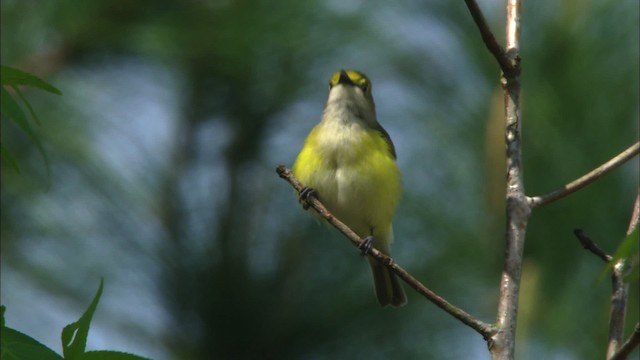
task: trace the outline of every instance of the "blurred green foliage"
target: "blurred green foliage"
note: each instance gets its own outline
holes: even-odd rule
[[[30,138],[37,147],[44,159],[48,171],[49,167],[47,156],[39,139],[34,133],[26,115],[21,107],[9,91],[10,89],[20,99],[22,103],[28,110],[36,124],[40,125],[38,118],[32,107],[19,88],[19,86],[31,86],[59,95],[63,94],[59,90],[52,85],[28,73],[6,66],[0,66],[1,104],[2,113],[5,119],[12,121],[22,129]],[[3,159],[9,163],[19,173],[19,167],[17,162],[9,150],[0,143],[0,153]]]
[[[97,276],[103,274],[114,288],[113,299],[103,298],[106,328],[92,333],[123,345],[124,350],[159,359],[435,358],[440,359],[489,358],[483,339],[411,292],[406,308],[380,310],[373,297],[367,265],[337,232],[318,225],[301,211],[289,186],[274,174],[277,163],[291,164],[305,136],[321,115],[329,75],[338,68],[355,68],[366,72],[373,81],[379,119],[396,143],[405,189],[395,222],[394,258],[435,291],[489,323],[495,315],[504,239],[504,154],[498,67],[484,47],[464,4],[451,2],[315,1],[57,1],[2,1],[0,62],[35,74],[56,84],[66,95],[55,100],[24,89],[43,125],[38,134],[51,160],[52,188],[46,193],[38,180],[42,173],[31,142],[16,128],[2,122],[2,139],[22,167],[18,176],[3,159],[0,212],[2,303],[8,305],[16,328],[48,344],[45,334],[57,328],[56,314],[34,321],[34,310],[56,300],[83,308],[81,299]],[[565,2],[524,2],[522,25],[524,183],[529,196],[549,192],[603,163],[638,139],[638,2],[629,0],[581,0]],[[573,228],[582,228],[610,254],[623,240],[638,187],[638,161],[633,161],[576,194],[533,212],[528,228],[517,344],[520,359],[599,359],[605,354],[610,287],[597,279],[602,264],[573,238]],[[480,3],[498,38],[503,38],[504,10],[501,2]],[[638,286],[632,283],[627,324],[630,330],[638,319]]]

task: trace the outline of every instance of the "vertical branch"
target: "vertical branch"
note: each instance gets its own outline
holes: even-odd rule
[[[624,340],[624,327],[626,315],[626,306],[628,295],[629,285],[624,280],[624,276],[628,267],[626,259],[623,258],[616,261],[613,267],[611,276],[612,280],[612,290],[610,316],[607,354],[606,359],[611,359],[615,354]]]
[[[515,340],[518,305],[526,227],[532,208],[561,198],[581,188],[638,153],[638,144],[634,145],[621,154],[585,176],[552,193],[538,197],[529,198],[525,196],[521,160],[521,131],[522,127],[520,101],[520,58],[519,54],[520,22],[520,0],[507,0],[506,41],[506,51],[497,43],[486,22],[475,0],[464,0],[480,32],[487,49],[494,55],[502,70],[501,83],[504,93],[506,157],[506,209],[505,256],[502,275],[496,322],[493,335],[487,339],[492,359],[510,360],[515,358]],[[613,272],[613,288],[609,344],[607,359],[617,358],[626,354],[639,342],[636,332],[624,345],[624,354],[617,354],[622,342],[628,287],[622,280],[628,267],[626,259],[617,260]],[[576,234],[585,248],[599,255],[605,261],[611,261],[611,256],[607,255],[588,239],[581,231],[577,230]],[[637,199],[628,232],[632,232],[640,218],[640,194]]]
[[[514,359],[516,323],[518,307],[518,300],[523,260],[523,252],[527,222],[531,211],[524,190],[521,161],[521,132],[519,39],[520,33],[520,0],[507,0],[506,46],[506,55],[511,65],[515,71],[508,73],[502,72],[501,83],[504,91],[505,111],[505,132],[507,165],[506,190],[507,205],[506,210],[507,215],[506,232],[505,257],[501,281],[497,318],[498,332],[491,338],[490,349],[493,359]]]
[[[627,259],[623,257],[615,262],[612,269],[612,290],[610,316],[608,342],[606,359],[613,359],[624,340],[624,327],[626,315],[626,308],[628,296],[629,284],[624,281],[624,277],[629,267]],[[634,208],[626,235],[629,235],[637,226],[640,213],[640,193],[639,193],[634,204]]]
[[[640,191],[639,191],[634,204],[634,209],[633,209],[627,232],[627,235],[631,234],[635,229],[637,227],[640,220]]]

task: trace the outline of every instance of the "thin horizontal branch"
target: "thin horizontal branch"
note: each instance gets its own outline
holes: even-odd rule
[[[633,332],[627,340],[621,345],[619,349],[609,360],[626,360],[631,353],[640,343],[640,323],[636,323],[636,325]]]
[[[584,249],[588,250],[600,258],[606,263],[610,262],[613,257],[607,254],[592,240],[586,235],[582,229],[574,229],[574,233],[582,245]]]
[[[389,268],[409,285],[437,306],[476,331],[482,335],[485,339],[489,339],[493,334],[495,330],[492,326],[474,317],[463,310],[453,305],[422,284],[393,260],[394,259],[373,248],[367,253],[378,261]],[[345,235],[352,243],[354,246],[358,247],[362,244],[363,240],[346,225],[339,220],[327,210],[323,204],[314,196],[310,195],[306,202],[332,225]],[[279,165],[276,170],[279,176],[289,182],[294,188],[299,193],[304,187],[295,177],[292,172],[283,165]]]
[[[480,32],[482,39],[490,53],[495,57],[502,71],[508,79],[518,75],[519,67],[512,64],[507,55],[504,49],[497,41],[489,27],[478,5],[475,0],[464,0],[470,12],[472,17]]]
[[[531,207],[536,207],[544,205],[567,196],[570,194],[583,188],[607,173],[621,165],[635,156],[640,152],[640,142],[636,142],[636,143],[608,161],[585,175],[575,180],[556,190],[544,195],[531,197],[528,199]]]

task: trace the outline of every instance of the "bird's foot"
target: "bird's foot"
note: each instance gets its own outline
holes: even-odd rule
[[[316,196],[317,193],[315,189],[305,186],[300,190],[299,195],[299,200],[302,204],[304,210],[306,210],[310,207],[309,200],[310,196]]]
[[[367,237],[363,239],[361,243],[357,246],[361,251],[361,255],[363,256],[368,255],[370,251],[373,247],[373,236],[367,236]]]

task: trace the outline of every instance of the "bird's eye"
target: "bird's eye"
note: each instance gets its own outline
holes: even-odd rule
[[[367,92],[369,87],[368,86],[367,84],[363,84],[362,86],[361,84],[361,88],[364,93],[366,93]]]

